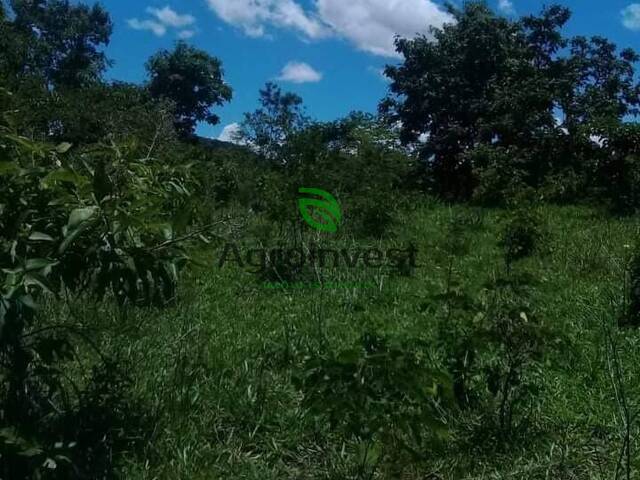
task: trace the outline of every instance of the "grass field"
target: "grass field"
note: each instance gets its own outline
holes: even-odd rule
[[[388,248],[411,242],[419,249],[419,265],[414,271],[399,273],[383,269],[337,270],[324,272],[325,281],[359,281],[373,284],[368,288],[304,289],[266,289],[257,275],[229,266],[217,268],[222,243],[198,254],[199,266],[191,269],[177,305],[166,310],[110,311],[86,301],[72,302],[71,316],[97,334],[99,349],[126,365],[138,410],[123,412],[132,418],[152,423],[151,433],[123,464],[124,479],[303,479],[390,478],[495,479],[499,478],[564,479],[616,478],[616,467],[629,429],[631,472],[639,467],[635,453],[637,426],[633,418],[640,410],[640,383],[635,375],[640,346],[637,330],[616,328],[624,298],[625,270],[639,229],[635,219],[616,219],[589,207],[543,207],[541,211],[543,238],[534,255],[507,268],[499,241],[507,212],[425,203],[422,207],[405,214],[382,244]],[[323,358],[352,347],[367,333],[394,340],[420,342],[432,363],[444,368],[456,341],[482,321],[484,306],[494,292],[507,290],[525,304],[543,331],[541,354],[522,367],[522,377],[514,391],[524,392],[513,408],[516,421],[508,433],[494,427],[495,410],[484,379],[487,367],[509,358],[508,347],[497,348],[467,372],[469,388],[477,398],[472,407],[445,409],[446,433],[426,440],[416,456],[393,446],[376,447],[377,441],[366,445],[305,404],[305,393],[295,381],[311,358]],[[243,242],[252,243],[250,226],[243,231]],[[365,408],[357,418],[366,423],[370,417]],[[368,245],[350,239],[349,245]],[[366,459],[368,448],[377,453]]]
[[[640,3],[599,8],[597,25],[589,21],[589,1],[547,5],[506,0],[432,1],[216,0],[134,9],[95,0],[0,0],[0,480],[640,480],[640,168],[640,87],[633,33],[640,24]]]

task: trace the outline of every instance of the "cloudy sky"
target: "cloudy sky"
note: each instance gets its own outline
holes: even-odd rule
[[[217,112],[222,120],[220,126],[201,126],[198,133],[215,138],[229,134],[245,112],[256,108],[259,89],[268,81],[277,81],[286,89],[296,92],[304,98],[309,114],[321,120],[330,120],[344,115],[353,110],[375,111],[378,101],[385,95],[386,83],[381,74],[384,65],[398,61],[393,48],[394,35],[410,36],[427,31],[430,25],[440,25],[449,19],[437,0],[143,0],[139,1],[101,0],[114,19],[115,29],[108,53],[115,63],[109,73],[109,78],[138,82],[144,79],[144,60],[161,48],[169,48],[179,39],[184,39],[223,60],[226,79],[234,89],[234,101]],[[626,47],[640,48],[640,4],[630,0],[559,0],[575,12],[567,31],[571,35],[603,35]],[[545,2],[533,0],[488,0],[492,7],[508,16],[537,12]]]

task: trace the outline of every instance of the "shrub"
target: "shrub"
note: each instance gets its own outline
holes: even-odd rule
[[[551,174],[545,177],[539,191],[540,197],[544,200],[549,202],[564,203],[574,202],[584,191],[586,187],[586,179],[584,174],[580,174],[570,167],[559,172]]]
[[[112,463],[112,446],[100,444],[111,440],[114,427],[128,422],[117,420],[126,410],[115,399],[124,383],[103,374],[97,376],[97,390],[78,390],[63,372],[69,362],[76,360],[75,340],[79,335],[77,329],[61,324],[43,326],[36,313],[37,303],[46,294],[85,292],[101,297],[112,296],[122,305],[162,305],[175,297],[178,270],[188,259],[183,243],[197,219],[191,204],[191,181],[187,170],[167,165],[150,158],[140,159],[130,158],[126,146],[98,147],[80,159],[69,158],[70,144],[54,146],[34,142],[10,132],[9,128],[0,123],[0,150],[4,154],[0,166],[0,303],[0,408],[3,424],[0,434],[0,458],[16,473],[6,478],[29,478],[56,468],[56,462],[69,462],[66,451],[56,447],[57,440],[51,440],[61,432],[54,422],[69,425],[72,417],[80,422],[72,435],[94,445],[83,445],[84,460]],[[108,401],[107,393],[113,394],[114,404]]]
[[[462,408],[462,414],[454,420],[463,430],[468,426],[472,429],[473,444],[486,443],[488,437],[491,441],[500,443],[526,428],[531,407],[536,403],[539,389],[537,377],[545,351],[545,346],[551,338],[551,334],[537,316],[526,299],[508,290],[496,289],[475,301],[465,294],[459,293],[455,304],[450,304],[449,309],[454,308],[439,325],[438,334],[439,351],[454,379],[453,390],[458,403]],[[477,435],[486,436],[481,440]]]
[[[454,405],[451,382],[448,376],[426,360],[428,347],[419,341],[398,341],[366,333],[355,348],[342,351],[334,355],[316,356],[309,359],[295,380],[296,386],[303,392],[305,405],[315,414],[325,416],[333,427],[341,432],[348,438],[364,441],[371,446],[381,444],[386,446],[399,445],[413,453],[425,451],[426,444],[448,435],[444,412]]]
[[[494,309],[490,309],[484,318],[483,331],[481,335],[487,342],[479,360],[486,380],[486,387],[489,393],[487,409],[494,424],[501,435],[510,435],[520,428],[525,428],[530,407],[536,400],[539,388],[535,378],[535,371],[540,368],[543,357],[545,344],[549,341],[550,334],[527,306],[520,303],[508,302]]]
[[[525,186],[525,171],[518,164],[517,152],[512,149],[488,146],[479,146],[469,152],[465,156],[468,162],[474,166],[474,175],[476,179],[476,186],[473,193],[473,200],[481,204],[492,206],[505,205],[514,194]]]
[[[629,265],[627,273],[627,290],[625,293],[626,296],[625,309],[619,323],[624,326],[640,327],[640,253],[636,247],[636,252],[633,256]]]
[[[596,127],[592,134],[598,137],[602,140],[604,155],[599,171],[599,180],[610,199],[615,210],[624,213],[632,213],[640,210],[640,124],[615,124]]]
[[[534,253],[540,241],[543,237],[541,226],[541,220],[537,211],[531,207],[519,207],[512,211],[503,230],[500,243],[504,251],[504,256],[507,266],[510,267],[513,262],[527,257]]]

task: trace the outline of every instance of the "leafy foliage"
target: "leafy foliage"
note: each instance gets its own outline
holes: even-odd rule
[[[545,351],[545,345],[553,338],[543,325],[529,310],[520,306],[508,303],[489,313],[495,318],[488,318],[485,332],[490,348],[483,353],[485,357],[482,361],[487,381],[487,387],[492,396],[494,417],[493,421],[501,434],[511,435],[518,429],[526,426],[528,412],[531,403],[536,401],[539,388],[531,374],[539,368]]]
[[[603,122],[618,122],[626,116],[640,114],[640,86],[635,77],[635,64],[640,60],[640,56],[633,49],[625,49],[618,53],[616,45],[602,37],[589,38],[577,37],[571,40],[571,55],[567,61],[572,88],[561,97],[561,105],[566,116],[565,124],[572,132],[578,125],[588,125]]]
[[[7,469],[19,476],[55,469],[58,463],[72,464],[73,452],[57,451],[53,446],[57,430],[51,425],[57,421],[69,425],[74,415],[86,416],[85,421],[99,421],[93,406],[83,403],[87,397],[78,392],[75,403],[69,393],[64,371],[59,365],[76,359],[68,328],[39,329],[35,302],[45,294],[55,295],[66,292],[88,292],[102,297],[109,293],[121,304],[163,304],[174,298],[178,270],[188,260],[181,238],[195,219],[190,201],[191,181],[186,167],[174,167],[146,158],[132,161],[118,146],[98,147],[76,159],[66,158],[73,145],[67,143],[51,146],[34,142],[11,132],[3,125],[0,134],[0,150],[6,160],[0,164],[0,242],[3,248],[0,257],[0,404],[3,424],[0,451]],[[79,425],[69,443],[86,442],[76,449],[80,459],[104,454],[106,462],[111,453],[89,453],[86,449],[96,448],[117,424],[106,420],[87,438],[92,427]],[[105,416],[115,412],[115,405],[102,404]],[[110,390],[93,398],[105,402]],[[112,367],[107,367],[110,376],[118,372]],[[114,387],[113,396],[121,390]]]
[[[176,141],[176,133],[173,126],[173,107],[171,103],[154,100],[148,91],[136,85],[116,82],[111,84],[99,84],[81,89],[61,89],[54,95],[49,96],[45,105],[37,111],[42,123],[47,122],[49,129],[48,140],[58,142],[64,141],[78,145],[106,142],[129,144],[135,143],[140,149],[139,154],[146,155],[150,149],[156,152]],[[87,109],[85,105],[92,105],[91,109]],[[55,122],[50,121],[55,117]]]
[[[150,78],[148,87],[151,94],[154,98],[171,100],[175,105],[175,122],[176,130],[185,137],[193,133],[197,122],[204,121],[212,125],[219,123],[219,118],[209,110],[214,106],[220,106],[232,99],[232,89],[224,82],[221,62],[216,58],[181,41],[180,40],[173,51],[162,50],[149,59],[147,66],[148,73]]]
[[[399,443],[413,453],[420,452],[427,444],[447,435],[445,411],[454,406],[450,378],[429,363],[427,346],[418,342],[396,343],[376,335],[365,334],[356,348],[342,351],[335,356],[312,358],[305,365],[301,377],[297,379],[297,385],[305,393],[305,402],[314,414],[326,416],[332,427],[340,429],[347,437],[354,436],[361,440]]]
[[[109,14],[99,5],[89,6],[82,4],[76,5],[66,0],[11,0],[10,5],[15,16],[13,20],[14,27],[27,41],[28,48],[25,52],[20,74],[27,74],[34,70],[45,78],[47,83],[56,86],[65,86],[76,87],[86,85],[97,80],[108,64],[105,55],[100,49],[109,42],[113,27]]]
[[[540,240],[543,238],[541,227],[541,221],[535,208],[528,206],[522,206],[513,210],[504,228],[500,242],[504,250],[504,256],[507,266],[510,266],[513,262],[530,256],[539,245]]]
[[[392,121],[402,121],[401,137],[405,142],[416,141],[421,134],[429,134],[420,154],[424,161],[428,161],[438,189],[445,195],[461,198],[469,197],[473,189],[471,173],[474,165],[460,156],[467,150],[481,144],[490,144],[495,141],[504,145],[521,145],[529,141],[536,130],[553,128],[552,106],[553,100],[548,88],[547,69],[538,68],[534,62],[537,51],[529,47],[527,36],[520,25],[495,15],[483,3],[469,2],[461,11],[451,10],[457,22],[434,31],[435,42],[424,36],[413,40],[397,39],[396,48],[405,58],[404,65],[387,67],[386,73],[392,80],[390,88],[393,96],[381,105]],[[488,58],[485,52],[492,52]]]
[[[434,41],[425,36],[397,40],[396,49],[405,59],[401,65],[387,67],[386,74],[391,79],[390,96],[379,106],[391,123],[402,123],[401,138],[406,143],[414,143],[422,136],[427,141],[418,148],[433,189],[447,198],[468,199],[481,184],[478,197],[487,197],[487,189],[502,188],[499,184],[514,171],[527,186],[539,188],[546,177],[573,170],[579,176],[590,176],[593,156],[586,162],[579,162],[585,151],[582,129],[606,122],[610,125],[620,125],[629,115],[637,115],[640,102],[640,87],[634,74],[634,68],[640,57],[632,50],[626,49],[618,53],[615,45],[600,37],[565,39],[561,30],[571,16],[569,10],[559,6],[546,7],[539,16],[529,16],[517,21],[497,16],[482,2],[469,2],[460,10],[449,7],[456,21],[433,31]],[[509,154],[498,163],[494,159],[505,152]],[[555,120],[560,109],[561,121]],[[486,166],[487,157],[495,156]]]
[[[597,170],[600,187],[605,189],[616,211],[624,213],[636,213],[640,207],[640,191],[638,187],[640,179],[640,127],[636,124],[614,125],[608,124],[603,127],[594,128],[593,134],[602,139],[603,145],[602,159]]]
[[[640,326],[640,256],[637,251],[635,251],[628,266],[626,291],[625,293],[626,301],[624,306],[625,310],[619,320],[619,323],[624,326],[631,326],[636,327]]]
[[[239,138],[252,146],[262,156],[270,160],[278,160],[283,163],[287,163],[289,154],[288,150],[289,142],[309,124],[309,118],[305,115],[302,105],[302,98],[292,93],[284,93],[275,83],[269,82],[260,92],[260,101],[261,107],[254,112],[246,114],[239,133]]]

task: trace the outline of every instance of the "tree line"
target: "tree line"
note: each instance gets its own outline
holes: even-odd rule
[[[620,210],[635,210],[639,194],[635,186],[638,127],[634,121],[640,112],[640,89],[635,68],[640,57],[631,48],[621,49],[604,37],[568,37],[562,32],[572,16],[568,8],[558,5],[547,6],[538,14],[511,20],[496,14],[483,2],[468,2],[462,7],[447,6],[454,21],[414,39],[397,38],[396,48],[403,61],[387,67],[384,74],[391,80],[388,96],[380,102],[377,124],[386,126],[383,136],[392,136],[415,157],[422,187],[451,200],[476,200],[486,203],[504,203],[515,189],[533,188],[548,200],[565,202],[603,194]],[[140,85],[103,81],[103,73],[110,63],[104,53],[114,27],[108,13],[101,6],[74,5],[65,0],[11,1],[9,11],[0,12],[3,48],[0,67],[3,83],[19,100],[22,128],[38,138],[84,144],[112,136],[135,136],[148,140],[162,127],[162,136],[194,141],[197,123],[218,124],[214,108],[232,100],[232,89],[225,81],[220,60],[181,41],[170,51],[160,51],[147,61],[147,81]],[[323,129],[335,131],[336,122],[322,125],[305,115],[301,98],[270,83],[260,92],[261,108],[245,116],[239,138],[261,157],[278,163],[291,151],[294,137]]]

